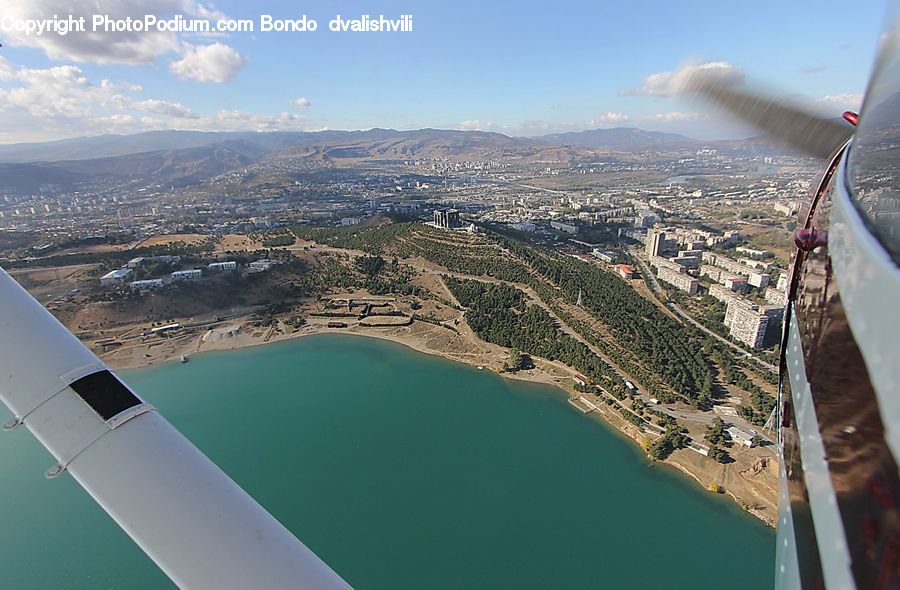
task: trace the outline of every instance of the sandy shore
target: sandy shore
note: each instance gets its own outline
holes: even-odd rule
[[[235,320],[233,324],[242,325],[242,329],[233,335],[219,339],[206,338],[210,333],[165,339],[123,347],[105,352],[97,351],[101,359],[115,370],[132,370],[179,361],[182,356],[188,357],[207,352],[231,350],[264,345],[319,334],[348,334],[391,341],[421,352],[494,371],[499,373],[508,356],[506,349],[474,338],[466,333],[454,334],[445,328],[422,322],[416,322],[409,326],[387,327],[364,327],[357,324],[344,328],[330,328],[323,322],[312,322],[293,332],[276,332],[270,335],[264,331],[247,328],[248,321]],[[505,377],[534,382],[559,385],[574,375],[575,371],[559,363],[536,359],[536,368],[515,373],[502,373]]]

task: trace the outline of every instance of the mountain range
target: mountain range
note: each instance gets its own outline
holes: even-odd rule
[[[376,129],[361,131],[280,132],[255,133],[251,132],[154,131],[130,135],[105,135],[48,142],[0,145],[0,191],[24,193],[37,191],[43,184],[55,184],[67,189],[86,182],[187,185],[270,158],[298,158],[317,166],[337,166],[421,158],[484,160],[499,159],[529,163],[564,162],[596,156],[598,152],[626,154],[694,149],[711,144],[680,135],[629,128],[614,128],[555,134],[532,138],[512,137],[493,132],[426,129],[403,131]],[[711,142],[727,147],[729,142]]]
[[[628,151],[664,146],[682,146],[701,143],[683,135],[646,131],[634,128],[614,128],[555,134],[531,138],[515,138],[497,133],[428,129],[400,131],[377,128],[365,131],[274,132],[261,133],[245,132],[155,131],[126,135],[104,135],[35,143],[21,143],[0,145],[0,163],[52,162],[95,159],[143,153],[205,147],[217,144],[243,140],[273,151],[295,147],[354,145],[363,142],[416,140],[423,142],[444,141],[462,150],[488,144],[496,146],[521,147],[529,144],[567,146]]]

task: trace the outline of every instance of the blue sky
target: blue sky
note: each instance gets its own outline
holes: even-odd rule
[[[89,15],[124,3],[124,15],[209,14],[212,9],[231,17],[257,19],[262,12],[281,18],[296,18],[305,13],[321,23],[317,33],[239,33],[221,36],[135,34],[129,37],[44,36],[39,39],[4,32],[0,66],[0,142],[40,140],[106,132],[125,133],[157,128],[254,129],[476,128],[520,135],[622,125],[708,137],[736,136],[747,132],[728,125],[704,106],[658,93],[646,78],[691,64],[718,62],[740,80],[759,81],[835,114],[860,102],[889,2],[864,0],[855,3],[823,1],[635,1],[628,3],[565,1],[538,4],[523,2],[339,1],[311,3],[219,1],[199,4],[192,0],[6,0],[16,18],[44,18],[70,12]],[[362,14],[415,17],[413,33],[330,33],[326,22],[337,14],[355,18]],[[302,96],[310,106],[294,104]]]

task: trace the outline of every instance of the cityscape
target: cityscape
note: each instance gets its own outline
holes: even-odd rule
[[[287,143],[303,147],[281,147],[226,171],[187,178],[163,169],[144,179],[36,184],[32,190],[7,188],[0,202],[4,267],[107,363],[124,368],[150,366],[202,352],[325,332],[373,334],[513,377],[553,383],[566,391],[574,408],[610,423],[644,447],[652,458],[673,464],[713,489],[725,492],[766,523],[775,519],[774,386],[785,299],[791,234],[815,161],[756,143],[706,142],[625,129],[604,134],[616,147],[557,146],[477,132],[370,132],[351,138],[298,134]],[[484,292],[477,308],[465,303],[468,292],[494,283],[561,340],[548,349],[515,310],[498,308],[483,326],[477,312],[497,294]],[[417,152],[385,156],[384,144],[416,141]],[[660,325],[648,331],[632,324],[640,315]],[[606,305],[599,302],[613,289],[626,288]],[[520,336],[497,332],[508,323]],[[448,157],[449,142],[465,144]],[[648,151],[646,136],[663,144]]]
[[[99,0],[8,0],[0,12],[0,466],[0,569],[9,588],[249,589],[670,588],[894,588],[900,578],[898,445],[895,292],[900,284],[896,160],[900,99],[900,11],[882,0],[865,1],[851,10],[834,2],[681,3],[417,3],[366,0],[330,8],[286,2]]]

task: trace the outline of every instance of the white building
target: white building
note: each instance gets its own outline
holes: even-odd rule
[[[577,225],[561,222],[555,221],[551,221],[550,225],[552,229],[573,235],[577,234],[579,229]]]
[[[530,233],[534,232],[536,229],[536,224],[529,222],[522,222],[518,223],[513,223],[510,227],[515,230],[518,231]]]
[[[262,272],[270,270],[276,263],[275,261],[268,259],[262,259],[257,261],[251,262],[249,265],[250,270],[254,272]]]
[[[730,426],[726,431],[734,442],[741,445],[749,448],[753,446],[752,440],[753,436],[752,434],[735,426]]]
[[[192,269],[188,270],[176,271],[170,274],[173,281],[192,280],[200,279],[202,276],[202,269]]]
[[[110,272],[103,276],[100,280],[102,286],[107,287],[115,286],[124,284],[133,274],[133,270],[129,268],[121,268]]]
[[[760,311],[759,306],[740,299],[732,299],[728,301],[724,323],[728,328],[731,336],[753,348],[762,348],[770,318],[764,313]]]
[[[672,285],[681,290],[685,291],[690,295],[694,295],[697,293],[699,282],[698,280],[682,272],[680,273],[661,266],[658,270],[658,278],[662,281]]]
[[[791,217],[795,215],[798,211],[798,204],[795,202],[790,202],[785,204],[775,204],[773,209],[777,212],[781,213],[787,217]]]
[[[649,259],[651,266],[659,270],[665,268],[677,273],[682,273],[686,272],[685,267],[669,259],[659,256],[651,256]]]
[[[722,285],[714,284],[709,287],[709,295],[715,299],[726,304],[731,300],[737,297],[733,292]]]
[[[148,280],[142,280],[131,282],[129,285],[132,291],[141,292],[161,288],[165,285],[162,279],[150,279]]]
[[[181,262],[181,256],[175,255],[158,255],[160,256],[138,257],[131,259],[128,263],[128,268],[136,268],[153,263],[175,264]]]
[[[616,263],[618,260],[618,254],[613,251],[608,251],[602,250],[598,248],[593,248],[591,254],[595,257],[605,262],[610,263]]]
[[[649,210],[642,210],[636,213],[634,225],[637,227],[642,227],[649,228],[659,221],[659,218],[656,214]]]
[[[724,286],[729,289],[736,292],[746,293],[748,289],[748,280],[744,277],[733,276],[733,277],[724,278],[723,282]]]
[[[748,280],[749,284],[753,286],[761,289],[767,287],[770,282],[770,277],[768,274],[760,273],[751,273]]]
[[[671,259],[674,263],[678,264],[687,268],[695,269],[699,267],[700,263],[700,258],[693,256],[680,256]]]
[[[779,305],[783,306],[786,302],[786,293],[783,291],[777,289],[777,287],[769,286],[764,292],[764,297],[768,303],[775,305]]]
[[[215,271],[234,271],[237,267],[237,263],[234,261],[227,261],[223,262],[217,262],[208,264],[208,269]]]
[[[650,230],[647,232],[645,246],[645,252],[648,258],[652,259],[655,257],[659,257],[665,248],[666,234],[663,230]]]
[[[766,273],[770,273],[774,268],[773,264],[761,261],[748,258],[740,258],[739,263],[759,271]]]
[[[635,275],[633,268],[627,264],[615,264],[615,272],[624,279],[629,280],[633,279]]]

